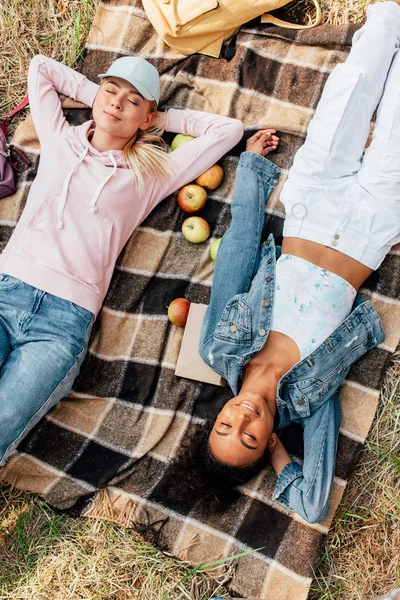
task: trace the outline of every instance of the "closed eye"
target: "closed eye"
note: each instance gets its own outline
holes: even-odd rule
[[[257,449],[257,447],[249,446],[245,441],[241,440],[240,439],[240,443],[245,447],[251,450],[253,450]],[[215,430],[215,433],[220,436],[228,436],[228,433],[220,431],[219,432],[216,428]],[[233,427],[229,424],[222,422],[220,422],[220,426],[223,426],[228,428],[232,428]],[[249,434],[245,434],[247,435],[253,439],[255,440],[255,438]]]
[[[130,103],[136,106],[138,106],[138,103],[135,102],[131,100],[128,100]]]
[[[253,435],[246,432],[244,432],[244,434],[255,441],[256,441],[256,437]]]

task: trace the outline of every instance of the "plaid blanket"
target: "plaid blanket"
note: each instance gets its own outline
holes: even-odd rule
[[[167,322],[167,306],[175,297],[186,296],[190,301],[208,303],[213,271],[208,244],[189,244],[179,231],[184,217],[173,196],[166,199],[133,234],[119,258],[106,300],[95,324],[86,361],[71,393],[36,426],[2,470],[2,478],[18,487],[39,492],[55,507],[74,510],[89,517],[108,518],[140,530],[166,551],[195,565],[248,550],[256,551],[235,561],[229,588],[236,594],[274,600],[305,600],[321,546],[375,414],[381,379],[400,337],[400,248],[393,249],[379,270],[372,275],[361,291],[372,301],[382,319],[387,335],[385,343],[368,353],[352,369],[341,390],[342,423],[330,516],[323,522],[312,526],[271,499],[276,477],[270,468],[243,487],[238,501],[223,515],[203,515],[197,505],[173,504],[166,491],[171,485],[169,461],[196,423],[215,417],[220,406],[231,397],[230,390],[175,377],[174,371],[183,331]],[[258,128],[275,127],[281,136],[280,150],[271,158],[283,169],[279,186],[268,201],[265,234],[272,231],[280,243],[284,212],[278,196],[296,150],[303,144],[306,130],[330,70],[346,56],[355,26],[322,26],[316,30],[297,32],[250,24],[238,34],[236,55],[230,60],[175,54],[156,36],[138,0],[108,0],[100,4],[90,32],[83,70],[88,77],[96,81],[96,74],[104,72],[112,60],[124,54],[143,54],[161,73],[163,107],[188,107],[236,117],[244,121],[247,138]],[[32,158],[32,168],[21,175],[17,193],[1,202],[0,209],[0,236],[4,248],[20,215],[37,166],[39,145],[29,117],[19,128],[14,142]],[[229,224],[236,166],[244,141],[221,161],[226,174],[222,186],[210,195],[203,216],[210,222],[213,237],[222,235]],[[285,431],[285,444],[295,456],[302,458],[301,430],[294,426]],[[69,120],[75,124],[90,117],[89,110],[65,108]],[[218,578],[225,573],[223,565],[209,572]]]

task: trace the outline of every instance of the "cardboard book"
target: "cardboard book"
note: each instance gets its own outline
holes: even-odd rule
[[[198,347],[200,336],[201,327],[207,305],[191,303],[180,350],[174,375],[221,386],[226,386],[225,380],[205,363],[198,352]]]

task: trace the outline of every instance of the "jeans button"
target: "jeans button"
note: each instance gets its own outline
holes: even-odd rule
[[[234,325],[233,324],[230,328],[230,331],[233,333],[235,333],[237,330],[236,326]]]
[[[268,307],[270,306],[270,302],[268,300],[264,300],[266,301],[263,301],[263,305],[264,307]]]
[[[266,332],[266,330],[262,328],[262,330],[261,328],[258,332],[260,336],[265,336]]]
[[[265,281],[268,282],[270,282],[272,279],[273,278],[269,276],[267,277],[266,277]]]
[[[296,403],[297,405],[302,406],[305,404],[305,400],[303,398],[299,399]]]

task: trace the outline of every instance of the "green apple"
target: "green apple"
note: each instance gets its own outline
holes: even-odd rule
[[[218,238],[214,240],[214,241],[210,246],[210,255],[212,260],[215,261],[217,256],[218,249],[222,238]]]
[[[182,232],[185,238],[189,241],[193,243],[200,243],[206,241],[210,235],[210,229],[209,225],[206,220],[201,217],[193,216],[185,220],[182,225]]]
[[[171,144],[171,149],[174,150],[181,146],[182,145],[194,139],[194,137],[189,135],[181,134],[177,134],[174,138]]]

